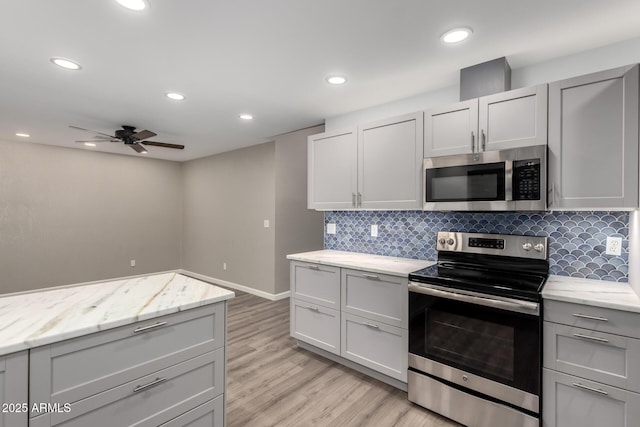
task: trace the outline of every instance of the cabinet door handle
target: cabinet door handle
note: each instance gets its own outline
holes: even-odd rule
[[[166,379],[168,378],[161,378],[159,377],[147,384],[143,385],[139,385],[134,388],[133,391],[135,393],[142,391],[160,384],[168,380]]]
[[[610,341],[607,339],[598,337],[588,336],[590,335],[585,335],[578,333],[574,333],[573,335],[578,338],[586,339],[595,341],[600,342],[607,343]]]
[[[366,322],[362,322],[362,325],[364,325],[371,328],[375,329],[379,329],[379,326],[371,323]]]
[[[599,321],[608,322],[608,319],[603,317],[587,315],[582,314],[578,313],[573,313],[573,316],[586,319]]]
[[[154,324],[142,327],[137,327],[139,328],[134,329],[134,333],[136,333],[145,332],[165,325],[168,323],[165,321],[161,321],[163,322],[158,322]]]
[[[603,390],[590,387],[583,385],[579,383],[572,383],[572,385],[578,388],[589,391],[607,396],[608,394],[607,392]]]
[[[379,276],[370,274],[363,273],[362,276],[363,277],[372,280],[378,280],[380,279]]]
[[[310,265],[306,267],[309,269],[316,270],[320,270],[320,267],[316,265]]]
[[[481,138],[482,150],[483,152],[486,151],[486,137],[484,129],[482,129],[481,132]]]
[[[472,153],[475,152],[475,135],[474,131],[471,131],[471,151]]]
[[[356,205],[356,194],[354,193],[352,193],[352,205],[355,209]]]
[[[362,196],[360,192],[358,192],[357,195],[357,206],[360,207],[361,207],[362,203]]]
[[[319,312],[319,308],[314,306],[306,306],[306,308],[310,310],[315,312]]]

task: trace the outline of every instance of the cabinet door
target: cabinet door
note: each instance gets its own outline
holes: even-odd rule
[[[518,89],[479,98],[479,151],[495,150],[547,144],[547,84]]]
[[[0,405],[2,405],[0,412],[0,427],[26,427],[28,423],[28,351],[21,352],[0,356]]]
[[[429,110],[425,112],[424,125],[424,158],[470,153],[477,151],[478,143],[478,99],[472,99],[448,106]]]
[[[290,307],[290,335],[294,338],[335,354],[340,355],[340,311],[332,309],[291,298]]]
[[[408,283],[406,278],[365,272],[356,270],[342,269],[342,311],[398,327],[407,328]]]
[[[421,112],[372,123],[359,127],[358,148],[358,204],[360,208],[369,209],[420,209],[422,204],[422,190],[423,128],[423,114]]]
[[[346,209],[356,208],[357,178],[357,134],[355,129],[339,132],[327,132],[308,137],[308,208],[317,210]]]
[[[365,318],[343,312],[341,337],[342,357],[404,382],[407,382],[408,348],[408,331],[404,329],[391,326]]]
[[[544,368],[543,373],[543,427],[572,427],[576,426],[585,427],[635,427],[640,419],[640,395],[635,393],[604,385],[599,383],[560,373]]]
[[[634,208],[638,205],[638,66],[634,65],[551,83],[549,87],[549,189],[548,206],[552,209],[567,209]]]

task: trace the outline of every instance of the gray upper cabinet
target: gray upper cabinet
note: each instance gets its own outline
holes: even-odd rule
[[[505,149],[536,145],[545,145],[547,141],[547,84],[518,89],[465,101],[447,107],[428,110],[425,115],[424,157],[432,157]]]
[[[423,114],[419,112],[359,126],[357,131],[353,129],[340,132],[330,132],[309,136],[308,141],[308,208],[320,210],[369,209],[421,209],[421,203],[423,144]]]
[[[354,208],[356,203],[357,183],[357,135],[356,128],[339,132],[327,132],[308,137],[308,208],[320,210],[334,209],[338,210]]]
[[[629,209],[638,207],[638,65],[632,65],[551,83],[549,87],[549,188],[548,204],[550,209],[585,209],[616,208]]]
[[[420,209],[422,204],[421,194],[423,147],[423,113],[416,113],[359,126],[358,145],[358,207],[366,209]]]

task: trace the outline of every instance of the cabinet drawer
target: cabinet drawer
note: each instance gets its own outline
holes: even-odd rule
[[[291,268],[292,297],[301,300],[331,308],[338,310],[340,309],[340,268],[322,265],[292,261]]]
[[[543,368],[543,427],[571,427],[575,426],[586,427],[635,427],[640,417],[640,394],[630,392],[573,376]]]
[[[550,300],[545,300],[544,305],[544,320],[557,323],[588,329],[636,338],[640,338],[640,314],[618,310],[579,304],[570,303]]]
[[[548,322],[544,322],[544,366],[553,369],[633,391],[640,392],[640,340],[558,324]]]
[[[218,349],[119,386],[71,404],[70,411],[65,413],[64,411],[48,413],[31,419],[30,426],[36,427],[51,426],[78,427],[101,427],[120,426],[155,427],[176,417],[222,394],[224,382],[224,349]]]
[[[403,328],[407,328],[408,293],[408,279],[395,276],[376,274],[356,270],[342,269],[342,310],[348,313],[368,318],[376,321]]]
[[[222,395],[214,399],[182,415],[168,422],[161,425],[160,427],[224,427],[224,396]]]
[[[219,303],[145,321],[33,349],[30,353],[30,401],[36,403],[72,403],[87,396],[91,396],[183,361],[223,346],[225,339],[225,303]]]
[[[290,335],[295,338],[335,354],[340,355],[340,311],[298,300],[291,298],[291,312]]]
[[[358,363],[406,383],[407,379],[408,349],[408,335],[407,330],[346,313],[344,312],[342,320],[342,357]]]

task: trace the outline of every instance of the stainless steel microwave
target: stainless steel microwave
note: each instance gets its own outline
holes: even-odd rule
[[[539,145],[520,148],[430,158],[424,159],[424,188],[423,209],[443,211],[544,211],[546,207],[547,145]]]

